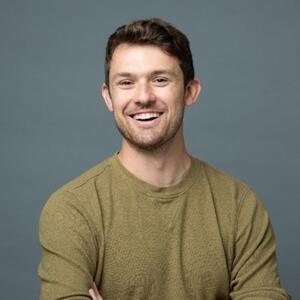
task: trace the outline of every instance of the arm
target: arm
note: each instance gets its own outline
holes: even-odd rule
[[[41,291],[40,300],[69,299],[79,300],[90,299],[88,290],[92,285],[96,271],[99,251],[96,234],[89,213],[90,209],[87,203],[81,203],[71,192],[59,192],[52,195],[43,209],[40,219],[40,241],[42,253],[41,261],[39,267],[39,275],[41,279]]]
[[[231,275],[231,291],[230,295],[232,300],[252,300],[250,299],[263,300],[271,299],[278,300],[284,300],[291,299],[285,291],[281,288],[277,268],[277,262],[275,250],[276,246],[272,228],[268,214],[261,202],[253,191],[249,190],[239,204],[239,211],[236,222],[235,239],[235,249],[234,258]]]

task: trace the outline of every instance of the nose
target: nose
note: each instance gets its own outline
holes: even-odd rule
[[[152,89],[151,84],[145,82],[139,84],[136,90],[135,98],[134,99],[136,104],[139,104],[145,106],[152,104],[154,101],[155,103],[155,96]]]

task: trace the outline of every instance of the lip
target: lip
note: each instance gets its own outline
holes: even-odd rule
[[[132,117],[135,115],[139,114],[148,113],[159,113],[161,116],[163,113],[164,112],[160,110],[156,110],[150,109],[152,110],[147,109],[149,110],[143,109],[145,110],[140,110],[128,113],[129,116]]]

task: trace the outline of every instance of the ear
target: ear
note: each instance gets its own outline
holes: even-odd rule
[[[110,112],[113,112],[113,105],[110,94],[109,89],[109,87],[104,83],[103,82],[101,89],[102,96],[107,107]]]
[[[196,78],[195,78],[189,82],[186,87],[185,94],[185,102],[186,106],[190,106],[196,102],[200,93],[202,88],[201,85],[200,80]]]

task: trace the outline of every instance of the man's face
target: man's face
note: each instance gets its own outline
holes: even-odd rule
[[[181,128],[185,105],[190,104],[190,99],[185,93],[183,74],[177,59],[164,53],[161,49],[155,46],[143,45],[134,45],[122,44],[116,48],[113,54],[110,66],[109,80],[110,84],[109,88],[104,84],[102,88],[102,93],[109,110],[113,112],[116,124],[125,141],[141,149],[149,150],[158,148],[178,135]]]

